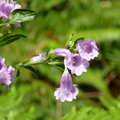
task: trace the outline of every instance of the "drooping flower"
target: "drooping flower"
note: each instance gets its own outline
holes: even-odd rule
[[[78,41],[77,46],[76,44],[79,53],[81,57],[89,61],[90,60],[95,58],[93,57],[97,57],[99,53],[98,54],[98,49],[96,45],[96,42],[93,40],[86,39],[85,41]]]
[[[77,76],[82,74],[82,73],[87,71],[87,66],[88,68],[89,64],[87,60],[82,58],[81,57],[79,54],[75,54],[71,53],[68,49],[58,48],[59,49],[55,49],[53,52],[53,53],[58,55],[64,57],[65,61],[65,63],[68,69],[71,70],[71,73],[77,75]]]
[[[35,56],[31,58],[32,62],[38,62],[46,60],[46,53],[45,52],[41,52],[43,53],[39,54],[39,56]]]
[[[55,95],[57,100],[60,99],[63,103],[66,99],[66,101],[73,101],[71,100],[76,99],[76,95],[78,94],[78,89],[75,87],[78,85],[72,85],[72,79],[70,74],[67,69],[67,67],[65,67],[65,69],[62,75],[61,79],[60,88],[57,88],[55,92],[54,93],[54,97]]]
[[[55,97],[56,95],[56,99],[60,99],[63,103],[66,99],[66,101],[73,101],[71,100],[76,99],[76,95],[78,94],[78,89],[75,87],[78,85],[72,85],[72,79],[70,73],[68,72],[68,68],[71,72],[71,73],[77,75],[77,76],[82,74],[82,73],[87,71],[87,67],[89,66],[89,62],[88,62],[89,60],[93,59],[98,56],[98,49],[95,43],[95,41],[86,40],[84,41],[78,41],[77,45],[76,45],[78,50],[77,53],[71,53],[71,51],[67,49],[60,48],[53,50],[53,53],[58,55],[59,56],[64,57],[64,63],[65,69],[63,73],[61,78],[60,87],[56,89],[56,90],[54,94]]]
[[[11,66],[7,67],[4,63],[5,62],[5,58],[0,57],[0,83],[5,84],[8,88],[8,90],[11,83],[13,79],[14,81],[15,76],[14,78],[14,73],[13,72],[15,69]]]
[[[12,11],[14,11],[16,9],[20,9],[21,7],[21,5],[20,5],[16,2],[12,0],[0,0],[0,17],[2,17],[3,22],[4,20],[5,22],[6,18],[7,20]],[[18,23],[14,25],[17,27],[20,27],[20,24]]]

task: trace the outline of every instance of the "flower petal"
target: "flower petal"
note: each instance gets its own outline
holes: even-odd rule
[[[72,80],[71,76],[68,71],[66,67],[65,70],[61,78],[61,82],[60,87],[59,89],[58,87],[54,93],[54,97],[55,95],[57,100],[60,99],[63,103],[66,99],[66,101],[73,101],[71,100],[76,99],[76,95],[78,94],[78,88],[77,90],[76,85],[72,85]]]
[[[88,39],[84,41],[78,41],[77,45],[76,45],[78,49],[78,51],[81,57],[89,61],[90,60],[95,58],[93,57],[97,57],[99,53],[98,54],[98,49],[96,45],[96,42],[94,40],[90,40]]]
[[[32,62],[38,62],[46,60],[46,53],[45,52],[41,52],[43,53],[39,54],[39,56],[35,56],[31,58]]]
[[[1,57],[0,58],[0,83],[5,84],[9,89],[9,85],[10,85],[12,80],[15,78],[14,75],[13,71],[16,70],[11,66],[8,67],[4,64],[5,60],[5,59]]]
[[[60,48],[59,48],[54,50],[53,49],[53,53],[58,55],[59,56],[65,57],[66,58],[70,58],[68,57],[72,54],[71,53],[68,49]]]
[[[67,59],[66,61],[66,65],[68,69],[70,69],[72,74],[74,74],[78,76],[82,74],[82,73],[87,71],[87,66],[88,68],[89,64],[87,60],[82,58],[81,57],[79,54],[73,54],[71,58],[72,59]]]
[[[9,2],[9,0],[0,0],[0,17],[2,17],[3,22],[4,20],[5,22],[6,18],[7,20],[12,11],[14,11],[16,9],[20,9],[21,7],[21,5],[17,4],[18,3],[12,0]],[[17,27],[20,27],[20,24],[18,23],[14,25]]]

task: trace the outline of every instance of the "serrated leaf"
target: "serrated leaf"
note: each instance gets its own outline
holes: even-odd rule
[[[21,23],[27,21],[33,20],[36,14],[36,12],[32,10],[21,9],[17,9],[13,11],[10,15],[8,19],[9,20],[7,20],[0,25],[1,26],[6,24],[10,24]]]
[[[25,38],[27,37],[21,34],[15,34],[17,35],[6,36],[1,38],[0,41],[0,47],[4,46],[13,42],[23,37],[24,38]]]

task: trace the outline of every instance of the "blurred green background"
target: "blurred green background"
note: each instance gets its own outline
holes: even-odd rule
[[[70,102],[61,102],[56,100],[53,94],[55,90],[60,84],[60,79],[62,72],[58,67],[50,65],[40,65],[32,66],[37,70],[38,78],[33,73],[29,71],[24,68],[21,69],[20,77],[18,77],[14,80],[12,85],[10,91],[7,90],[5,85],[0,85],[0,120],[57,120],[68,113],[72,109],[73,111],[75,105],[77,110],[87,106],[99,107],[95,110],[99,112],[99,108],[106,110],[110,110],[114,106],[120,107],[120,66],[120,0],[17,0],[18,3],[22,5],[22,8],[26,9],[30,9],[36,11],[37,15],[33,21],[22,23],[22,28],[17,28],[13,25],[11,34],[15,34],[18,33],[26,35],[27,37],[15,42],[0,49],[0,56],[5,57],[7,65],[14,65],[24,61],[42,52],[46,52],[52,49],[63,47],[69,38],[71,34],[74,34],[73,38],[74,40],[78,38],[83,37],[86,39],[96,40],[97,44],[99,48],[99,56],[90,62],[90,66],[87,72],[78,77],[73,76],[73,83],[78,84],[79,92],[77,99]],[[77,120],[89,120],[87,119],[76,119]],[[120,120],[118,116],[115,120]],[[119,116],[119,112],[115,113]]]

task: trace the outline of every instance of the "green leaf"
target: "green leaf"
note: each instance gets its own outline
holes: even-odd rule
[[[15,34],[17,35],[6,36],[1,38],[0,41],[0,47],[4,46],[13,42],[23,37],[24,38],[25,38],[27,37],[21,34]]]
[[[15,87],[11,87],[10,92],[9,92],[6,94],[1,96],[0,101],[0,115],[2,111],[3,113],[9,111],[16,106],[21,103],[22,100],[25,93],[23,92],[22,91],[20,95],[16,94],[17,91],[16,91]]]
[[[0,25],[1,26],[7,24],[12,24],[19,23],[27,21],[33,20],[36,14],[36,12],[31,10],[21,9],[17,9],[13,11],[10,15],[8,19],[9,20],[7,20]]]
[[[75,118],[76,114],[76,108],[77,107],[73,106],[70,112],[59,120],[73,120]]]
[[[107,110],[101,107],[95,106],[83,106],[85,107],[81,107],[79,110],[75,111],[72,107],[73,111],[72,109],[67,115],[63,116],[60,120],[109,120],[107,119],[114,120],[112,119],[116,120],[119,120],[119,112],[120,108],[116,107],[112,108],[114,109],[108,110]]]
[[[19,113],[15,114],[14,113],[10,116],[8,116],[8,120],[33,120],[35,119],[35,117],[34,113],[35,115],[34,111],[34,107],[33,106],[31,107],[30,108],[27,112],[23,113]],[[13,110],[12,112],[14,112]],[[15,119],[13,119],[13,118],[14,118]]]
[[[20,75],[20,69],[17,69],[16,77],[19,77]]]
[[[23,67],[31,71],[32,72],[38,77],[36,70],[32,67],[30,66],[25,66]]]

